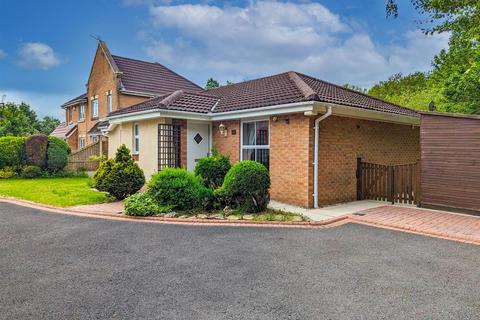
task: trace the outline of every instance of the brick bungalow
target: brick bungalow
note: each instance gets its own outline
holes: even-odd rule
[[[109,90],[114,90],[117,103],[111,111],[100,114],[102,122],[101,132],[107,136],[109,141],[108,153],[111,157],[120,144],[125,144],[134,152],[134,157],[145,172],[147,179],[155,172],[165,167],[176,166],[193,170],[198,159],[207,155],[214,148],[220,152],[229,155],[232,162],[248,159],[261,162],[269,168],[271,179],[271,199],[308,208],[356,200],[356,158],[360,157],[369,162],[384,164],[404,164],[416,162],[420,158],[419,137],[419,116],[415,111],[293,71],[203,91],[197,86],[188,84],[187,80],[177,75],[183,81],[169,80],[170,74],[165,74],[159,78],[153,78],[147,63],[139,65],[133,60],[111,56],[104,44],[100,43],[92,70],[95,75],[96,64],[103,59],[103,75],[109,72],[108,78],[112,79],[111,86],[97,84],[101,91],[91,89],[92,74],[89,81],[87,98],[91,99]],[[146,86],[154,86],[158,93],[149,99],[143,95],[141,101],[129,98],[128,102],[119,103],[120,97],[139,91],[146,92]],[[135,78],[128,78],[127,73],[135,73]],[[117,68],[124,71],[119,75]]]

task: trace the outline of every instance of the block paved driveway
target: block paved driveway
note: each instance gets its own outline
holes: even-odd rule
[[[480,315],[480,246],[462,243],[354,224],[350,224],[328,229],[297,229],[183,226],[97,219],[54,214],[7,204],[0,204],[0,319],[9,319],[478,319]]]
[[[389,205],[390,206],[379,207],[362,211],[358,214],[351,217],[356,221],[377,226],[386,227],[429,235],[452,240],[472,243],[480,245],[480,217],[470,215],[460,214],[410,207],[395,206]]]

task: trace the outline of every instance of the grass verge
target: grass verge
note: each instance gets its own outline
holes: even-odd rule
[[[90,178],[84,177],[69,177],[67,178],[58,178],[14,179],[4,179],[0,180],[0,196],[4,196],[27,200],[44,204],[62,207],[109,202],[111,198],[104,193],[92,189],[89,185]]]

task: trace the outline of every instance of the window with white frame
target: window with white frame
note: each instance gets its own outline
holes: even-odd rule
[[[83,103],[81,106],[80,104],[79,119],[82,120],[85,118],[85,106]]]
[[[133,126],[133,152],[134,154],[138,154],[139,152],[139,138],[140,140],[139,133],[139,124],[137,123],[136,122]]]
[[[79,140],[79,149],[83,149],[85,146],[85,137],[80,137]]]
[[[242,122],[241,152],[241,160],[251,160],[259,162],[263,164],[269,169],[269,120],[257,120],[255,121],[246,121]]]
[[[107,96],[107,107],[108,113],[112,112],[112,96],[111,91],[108,91]]]
[[[94,97],[91,102],[92,116],[92,118],[98,118],[98,97]]]

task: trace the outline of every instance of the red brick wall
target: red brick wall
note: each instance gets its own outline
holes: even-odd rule
[[[333,116],[321,122],[319,146],[319,205],[325,205],[356,200],[356,157],[361,157],[364,161],[382,164],[401,164],[414,163],[420,158],[419,135],[419,127],[413,128],[408,125],[401,125]]]
[[[274,122],[270,118],[270,155],[271,199],[282,202],[304,207],[311,207],[313,202],[312,194],[313,190],[312,185],[313,140],[312,119],[301,114],[295,114],[293,115],[281,116]]]
[[[221,153],[229,156],[232,163],[237,163],[240,159],[240,121],[236,120],[237,121],[212,122],[212,130],[213,146],[217,151]],[[219,126],[222,122],[225,125],[228,131],[227,136],[221,136],[219,130]],[[232,135],[232,130],[236,132]]]

